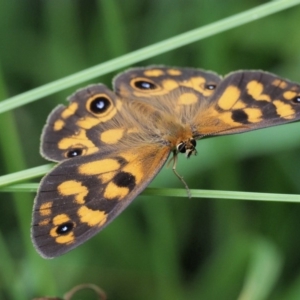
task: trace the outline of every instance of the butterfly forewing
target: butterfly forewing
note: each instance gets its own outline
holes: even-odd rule
[[[150,145],[139,148],[134,148],[130,151],[111,154],[110,153],[94,154],[87,156],[77,157],[67,160],[59,165],[43,179],[34,205],[33,219],[32,238],[37,249],[43,257],[50,258],[60,255],[72,249],[85,241],[97,233],[126,208],[129,203],[146,187],[164,164],[169,154],[169,148]],[[145,151],[145,157],[140,157],[140,151]]]
[[[195,118],[196,130],[198,136],[209,135],[221,135],[242,132],[287,123],[300,119],[300,85],[280,78],[270,73],[258,71],[240,71],[229,74],[218,86],[206,106],[199,110]]]
[[[100,84],[87,87],[78,91],[69,98],[70,103],[67,107],[62,105],[58,106],[50,115],[44,128],[42,136],[41,151],[46,158],[55,161],[61,161],[74,156],[80,152],[80,155],[86,155],[94,153],[100,150],[104,145],[99,138],[99,132],[106,130],[113,126],[112,121],[117,113],[121,106],[115,94],[104,85]]]

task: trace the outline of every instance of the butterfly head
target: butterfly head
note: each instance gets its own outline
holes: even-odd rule
[[[176,146],[177,152],[184,153],[185,153],[187,158],[194,154],[195,155],[197,154],[196,145],[196,141],[194,138],[190,138],[184,141],[179,142]]]

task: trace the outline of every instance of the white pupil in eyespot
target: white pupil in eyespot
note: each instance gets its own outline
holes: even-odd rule
[[[62,227],[61,230],[63,232],[64,232],[68,231],[68,227],[66,225]]]
[[[150,89],[151,86],[150,85],[148,82],[143,82],[142,85],[145,89]]]
[[[104,107],[105,106],[104,101],[100,100],[102,101],[97,101],[96,105],[98,109],[102,110]]]

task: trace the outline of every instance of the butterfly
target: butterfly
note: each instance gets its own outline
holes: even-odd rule
[[[37,251],[45,258],[52,258],[63,254],[83,243],[101,230],[122,212],[150,183],[172,154],[175,168],[178,153],[184,153],[188,158],[196,153],[196,142],[201,138],[245,132],[252,130],[290,122],[300,119],[300,85],[263,71],[238,71],[231,73],[223,78],[215,73],[198,69],[155,66],[144,68],[134,68],[118,75],[113,82],[114,92],[102,84],[92,85],[78,91],[70,97],[68,106],[60,105],[52,111],[44,128],[41,141],[41,153],[45,158],[60,163],[42,180],[34,202],[31,238]]]

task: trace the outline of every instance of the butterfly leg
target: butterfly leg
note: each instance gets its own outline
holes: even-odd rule
[[[187,192],[189,198],[193,197],[191,195],[191,194],[190,190],[187,184],[181,175],[176,171],[176,167],[178,158],[178,154],[176,150],[174,151],[173,152],[173,158],[172,156],[173,164],[172,169],[174,173],[183,184]]]

